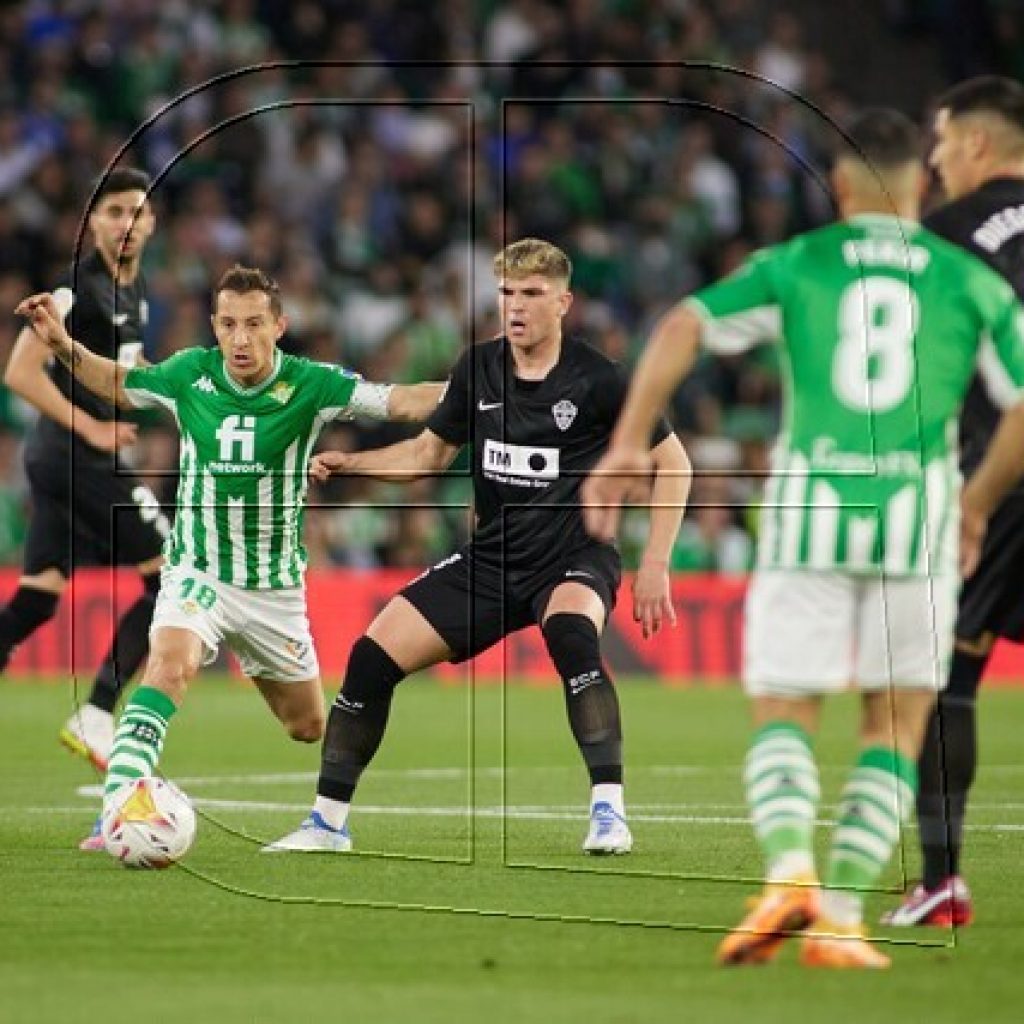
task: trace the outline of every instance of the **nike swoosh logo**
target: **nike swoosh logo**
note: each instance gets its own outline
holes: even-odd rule
[[[565,577],[570,578],[578,577],[593,578],[593,574],[585,571],[575,570],[567,570],[565,573]]]
[[[128,313],[116,313],[112,315],[112,321],[115,326],[120,326],[126,323],[128,318]]]
[[[482,399],[478,403],[478,410],[482,412],[486,411],[490,411],[497,408],[499,408],[504,404],[501,402],[485,403]]]

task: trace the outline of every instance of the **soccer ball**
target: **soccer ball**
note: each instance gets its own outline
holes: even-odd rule
[[[119,787],[104,803],[101,825],[101,832],[107,852],[127,867],[162,870],[182,858],[191,847],[196,831],[195,813],[187,797],[171,783],[159,777],[151,776],[136,779]]]

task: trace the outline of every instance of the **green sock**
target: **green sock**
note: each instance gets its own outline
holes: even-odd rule
[[[826,880],[829,892],[825,894],[824,913],[838,924],[851,925],[859,923],[863,915],[864,892],[873,886],[890,858],[900,833],[901,823],[908,818],[914,805],[917,776],[916,764],[897,751],[882,746],[863,749],[842,794]]]
[[[820,795],[817,769],[808,734],[796,723],[779,721],[765,725],[755,733],[745,762],[744,779],[747,799],[756,838],[765,856],[769,881],[790,880],[814,872],[813,837],[817,805]]]
[[[154,774],[160,757],[169,721],[177,709],[172,700],[162,692],[147,686],[139,686],[124,709],[118,723],[104,787],[104,797],[108,796],[119,786],[133,779]]]

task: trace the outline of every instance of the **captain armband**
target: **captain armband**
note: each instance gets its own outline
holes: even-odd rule
[[[349,404],[347,412],[352,416],[360,416],[377,420],[385,420],[389,418],[389,401],[394,385],[373,383],[362,380],[357,380]]]

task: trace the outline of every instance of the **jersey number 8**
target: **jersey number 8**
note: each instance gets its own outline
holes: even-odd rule
[[[834,392],[845,405],[857,411],[879,413],[891,410],[904,401],[913,382],[914,372],[913,340],[917,323],[917,300],[909,286],[903,281],[881,276],[870,276],[856,281],[845,289],[840,300],[838,314],[839,339],[834,355],[832,372]]]

